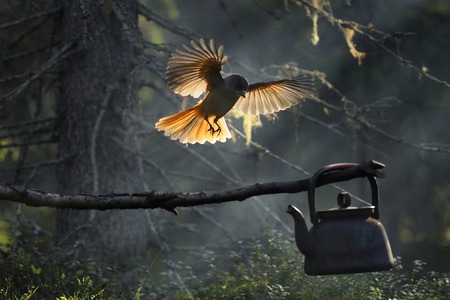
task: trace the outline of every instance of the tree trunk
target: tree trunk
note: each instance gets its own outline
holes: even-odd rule
[[[66,67],[60,78],[60,96],[58,104],[59,118],[58,130],[59,144],[59,157],[71,156],[70,160],[58,169],[58,192],[71,193],[92,193],[129,192],[143,188],[137,185],[139,167],[136,158],[124,149],[137,146],[133,136],[127,135],[131,125],[130,116],[138,112],[136,76],[136,61],[139,37],[137,22],[136,2],[132,0],[119,2],[87,0],[67,1],[61,19],[63,45],[72,44],[76,52],[68,59]],[[127,263],[128,258],[143,256],[147,249],[149,233],[145,211],[80,211],[69,209],[59,209],[57,213],[57,238],[62,247],[69,246],[77,255],[94,258],[98,261],[121,263]]]

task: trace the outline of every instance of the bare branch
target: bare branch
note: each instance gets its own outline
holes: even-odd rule
[[[164,28],[188,39],[200,38],[200,36],[190,31],[185,28],[178,26],[169,21],[164,19],[145,6],[140,3],[139,4],[139,8],[138,6],[139,13],[147,19],[152,21]]]
[[[45,45],[40,47],[34,48],[28,51],[15,53],[15,54],[5,57],[2,58],[2,60],[0,60],[0,63],[2,63],[13,60],[20,59],[25,57],[30,56],[42,51],[47,50],[53,46],[54,46],[58,43],[54,43],[50,45]],[[6,78],[7,79],[1,79],[0,82],[5,82],[13,79]],[[18,77],[20,76],[15,76]],[[13,78],[14,80],[14,77],[12,77]]]
[[[20,19],[14,21],[1,24],[0,25],[0,30],[2,30],[6,28],[14,26],[19,25],[30,20],[43,17],[48,15],[53,14],[61,10],[63,8],[61,7],[56,7],[58,8],[51,9],[47,11],[45,11],[30,15],[28,15]]]
[[[442,80],[428,73],[424,67],[420,67],[420,68],[410,62],[394,51],[385,46],[382,41],[380,41],[357,26],[352,26],[351,28],[356,32],[364,36],[376,44],[403,64],[416,71],[422,76],[424,76],[430,79],[446,86],[446,87],[450,87],[450,83],[448,81]]]
[[[439,143],[417,143],[408,141],[389,133],[370,122],[368,122],[364,114],[363,110],[350,100],[330,82],[326,80],[324,76],[318,76],[322,82],[326,86],[340,97],[343,104],[343,109],[337,106],[329,104],[324,100],[317,98],[314,99],[315,102],[329,109],[343,114],[347,117],[366,128],[390,140],[407,146],[425,151],[434,152],[450,153],[450,145]]]
[[[307,191],[310,179],[304,179],[304,180],[285,182],[258,183],[234,189],[218,191],[202,192],[177,192],[161,193],[153,192],[126,194],[94,195],[78,194],[70,195],[56,194],[10,186],[0,186],[0,200],[17,202],[36,207],[106,210],[113,209],[140,209],[144,208],[149,209],[162,208],[176,213],[175,207],[187,207],[210,204],[214,204],[235,201],[242,201],[254,196],[283,193],[295,193]],[[348,169],[327,174],[320,179],[317,186],[349,180],[354,178],[370,176],[384,177],[384,174],[380,171],[385,165],[374,161],[369,161]]]
[[[363,36],[367,38],[371,41],[377,45],[401,63],[414,70],[418,72],[422,76],[424,76],[447,87],[450,87],[450,83],[448,81],[442,80],[428,73],[427,70],[422,67],[418,67],[394,51],[384,45],[383,41],[389,38],[394,38],[399,39],[399,37],[407,35],[411,35],[411,33],[399,33],[389,34],[376,29],[371,26],[365,26],[356,22],[352,21],[343,20],[335,17],[332,13],[325,11],[325,10],[315,6],[314,4],[307,0],[297,0],[295,1],[301,3],[321,16],[325,17],[331,24],[337,24],[345,28],[349,28],[353,30]],[[376,38],[372,35],[367,32],[369,31],[374,32],[383,36],[380,40]]]
[[[35,73],[26,81],[20,85],[15,88],[7,94],[0,97],[0,105],[4,101],[13,98],[21,93],[28,88],[30,84],[41,77],[41,75],[45,73],[54,66],[66,58],[73,53],[73,52],[68,49],[72,48],[72,44],[66,45],[52,57],[47,61],[43,65],[39,71]]]
[[[30,77],[37,73],[38,72],[35,72],[27,70],[27,71],[24,72],[20,74],[11,75],[7,77],[3,78],[0,78],[0,84],[12,81],[19,80],[21,79]]]
[[[277,160],[291,168],[304,174],[308,176],[312,174],[311,173],[301,167],[290,162],[276,154],[272,152],[267,148],[253,141],[250,141],[250,144],[262,153],[267,155]],[[246,139],[245,134],[240,131],[235,127],[231,124],[227,125],[237,134],[243,138],[244,139]]]
[[[367,128],[388,139],[393,141],[410,147],[419,149],[421,150],[433,152],[450,153],[450,145],[446,144],[434,143],[415,143],[409,142],[399,137],[393,135],[383,130],[368,122],[363,121],[358,119],[358,121],[362,124]]]
[[[89,149],[90,156],[90,160],[92,169],[93,177],[93,190],[95,194],[98,193],[99,186],[98,179],[98,171],[96,159],[97,138],[99,129],[105,112],[111,97],[112,91],[113,93],[114,87],[112,86],[107,86],[103,101],[101,107],[100,111],[95,122],[90,141],[90,151]]]
[[[36,126],[42,123],[53,122],[57,121],[56,120],[56,117],[50,117],[52,118],[48,118],[38,119],[30,121],[26,121],[18,123],[4,125],[0,125],[0,129],[5,130],[19,128],[21,128],[25,126]]]
[[[32,169],[36,169],[48,166],[50,166],[62,163],[68,160],[74,156],[75,155],[68,155],[61,157],[62,158],[48,160],[37,163],[19,166],[9,167],[0,167],[0,172],[7,171],[25,170]]]
[[[0,133],[0,140],[6,138],[11,138],[23,136],[31,136],[35,137],[39,134],[47,134],[53,132],[55,125],[55,118],[49,118],[47,119],[43,119],[18,123],[7,125],[0,125],[0,130],[2,130],[2,133]]]
[[[337,125],[333,124],[328,124],[318,119],[311,116],[307,115],[300,111],[298,114],[301,117],[309,121],[310,122],[317,124],[327,129],[340,136],[341,137],[346,138],[347,136],[345,133],[337,129]]]
[[[239,23],[238,23],[234,17],[232,11],[231,13],[226,3],[222,0],[218,0],[219,4],[219,7],[223,10],[235,32],[236,32],[239,38],[239,39],[244,40],[244,35],[240,29]]]
[[[54,138],[48,138],[50,139],[38,140],[28,141],[24,142],[14,143],[0,144],[0,149],[5,148],[14,148],[28,146],[32,145],[36,145],[49,144],[55,143],[58,141]]]

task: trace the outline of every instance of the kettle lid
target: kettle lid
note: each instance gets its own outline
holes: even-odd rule
[[[350,207],[343,209],[338,208],[327,210],[321,211],[317,211],[317,216],[318,214],[319,219],[335,219],[340,218],[363,217],[370,217],[374,214],[375,206],[367,206],[365,207]]]
[[[374,214],[375,206],[370,206],[358,207],[350,206],[351,202],[351,198],[349,192],[340,192],[337,197],[337,202],[339,207],[328,210],[321,211],[317,211],[318,219],[335,219],[339,218],[360,217],[370,217]]]

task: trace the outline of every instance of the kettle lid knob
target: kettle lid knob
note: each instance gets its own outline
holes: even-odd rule
[[[347,192],[340,192],[337,197],[337,201],[339,208],[346,208],[350,206],[351,202],[351,198],[349,193]]]

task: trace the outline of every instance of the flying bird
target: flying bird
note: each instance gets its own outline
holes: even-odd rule
[[[314,98],[316,78],[312,76],[301,76],[290,79],[283,79],[274,81],[250,83],[240,75],[235,74],[224,77],[221,74],[222,67],[228,59],[224,52],[224,46],[217,47],[213,39],[207,43],[203,38],[198,41],[192,41],[187,45],[183,45],[184,49],[174,52],[168,62],[166,73],[166,80],[169,87],[174,92],[182,96],[190,96],[197,98],[204,94],[206,95],[194,106],[178,113],[160,119],[155,125],[157,131],[162,131],[173,140],[178,140],[182,143],[201,144],[208,142],[213,144],[217,141],[224,142],[232,136],[223,117],[233,108],[247,114],[269,114],[286,109],[307,98]]]

